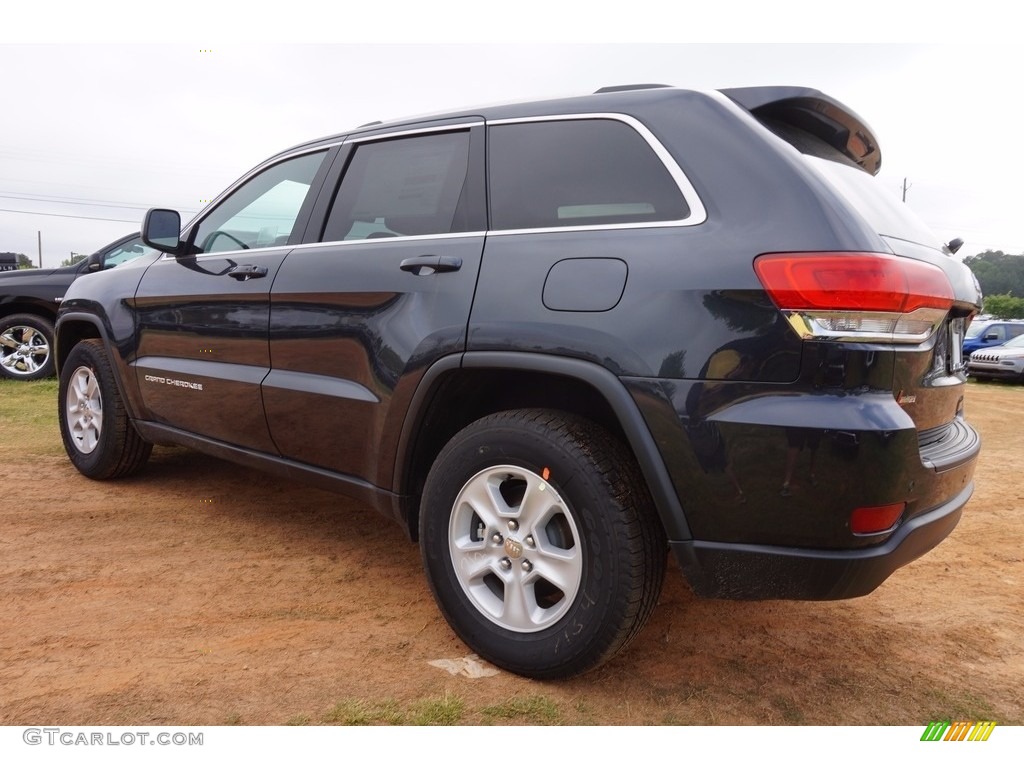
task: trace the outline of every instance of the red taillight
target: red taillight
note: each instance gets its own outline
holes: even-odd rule
[[[855,509],[850,516],[850,522],[851,532],[858,535],[876,534],[887,531],[893,527],[903,513],[906,506],[904,502],[874,507],[863,507]]]
[[[941,269],[925,262],[873,253],[778,253],[759,256],[754,262],[755,271],[770,296],[780,308],[794,310],[808,309],[855,310],[908,313],[920,308],[948,309],[954,300],[951,285]]]
[[[933,332],[953,303],[953,289],[944,272],[936,266],[911,259],[875,253],[827,252],[823,253],[775,253],[759,255],[754,262],[755,272],[771,299],[786,315],[794,329],[804,338],[845,339],[860,341],[886,341],[898,343],[919,343]]]

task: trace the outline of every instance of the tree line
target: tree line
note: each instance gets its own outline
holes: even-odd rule
[[[1007,254],[1000,250],[988,250],[980,254],[965,257],[964,262],[972,271],[977,279],[984,295],[984,312],[1000,319],[1024,318],[1024,255]]]
[[[35,268],[36,266],[30,257],[23,253],[5,252],[0,252],[0,263],[16,263],[18,269],[26,269]],[[88,255],[84,254],[73,253],[70,258],[66,259],[61,262],[60,267],[76,264]]]

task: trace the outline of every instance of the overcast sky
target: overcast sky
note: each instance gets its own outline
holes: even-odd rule
[[[787,83],[817,88],[842,101],[866,119],[880,141],[883,159],[880,179],[891,194],[900,195],[906,177],[908,204],[946,241],[958,236],[966,241],[961,256],[992,249],[1024,254],[1024,218],[1021,213],[1024,154],[1016,148],[1022,122],[1022,66],[1018,46],[990,44],[668,44],[551,43],[545,44],[219,44],[215,42],[176,45],[0,44],[3,110],[0,114],[0,251],[24,252],[38,262],[37,233],[41,231],[43,266],[55,266],[73,251],[88,253],[138,227],[146,207],[176,207],[187,218],[244,172],[280,149],[372,121],[479,104],[589,93],[604,85],[653,81],[698,89]]]

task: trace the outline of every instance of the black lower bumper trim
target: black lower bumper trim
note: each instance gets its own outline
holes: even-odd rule
[[[941,506],[906,522],[883,544],[869,548],[852,550],[819,550],[699,541],[675,541],[670,544],[694,592],[703,597],[746,600],[784,599],[799,600],[834,600],[862,596],[874,590],[898,568],[920,557],[946,538],[959,522],[962,510],[974,490],[971,482],[955,497]]]

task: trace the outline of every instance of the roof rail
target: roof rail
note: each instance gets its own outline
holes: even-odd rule
[[[636,90],[654,89],[661,88],[669,88],[673,86],[664,84],[648,83],[643,84],[633,84],[610,86],[603,87],[594,92],[596,94],[609,93]]]

